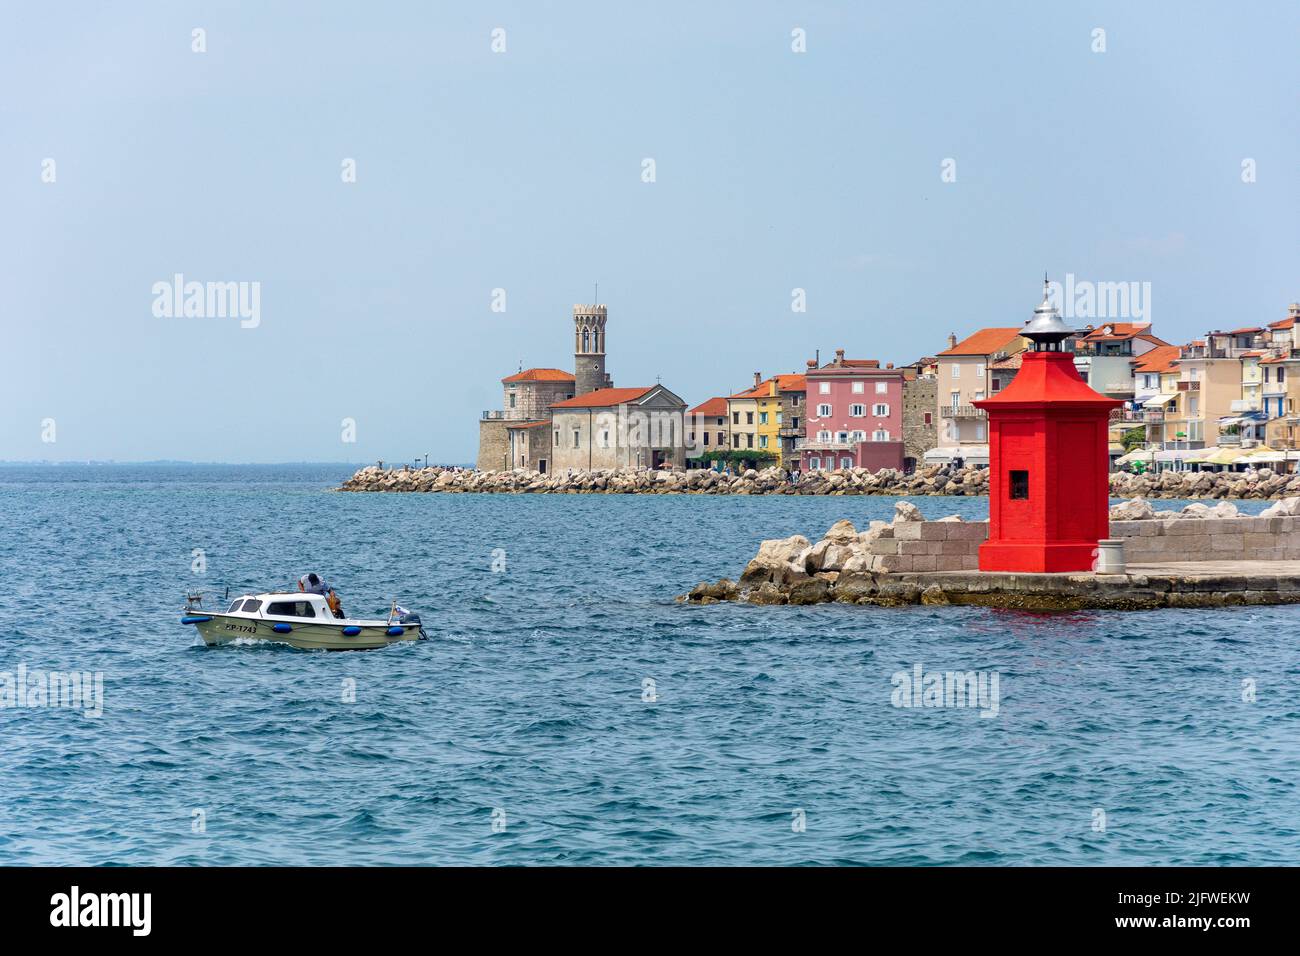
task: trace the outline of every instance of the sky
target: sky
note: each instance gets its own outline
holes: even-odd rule
[[[1294,3],[895,3],[89,2],[49,1],[0,8],[0,460],[393,461],[473,462],[481,411],[501,407],[501,378],[527,366],[572,368],[572,305],[598,298],[609,307],[607,367],[617,386],[664,384],[691,405],[844,348],[849,356],[905,364],[983,326],[1020,325],[1039,301],[1042,278],[1149,283],[1152,331],[1177,344],[1209,330],[1275,322],[1300,295],[1297,41],[1300,6]],[[166,314],[157,289],[179,273],[189,283],[241,282],[259,295],[256,317]]]

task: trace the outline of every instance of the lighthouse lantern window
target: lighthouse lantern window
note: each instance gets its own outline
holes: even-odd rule
[[[1027,500],[1029,496],[1029,472],[1025,470],[1011,470],[1010,474],[1009,487],[1009,498],[1015,500]]]

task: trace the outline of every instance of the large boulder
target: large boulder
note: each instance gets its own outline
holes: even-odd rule
[[[895,522],[915,522],[924,521],[924,517],[917,506],[905,500],[901,500],[895,504]]]
[[[1266,508],[1260,513],[1260,517],[1286,517],[1300,514],[1300,497],[1288,497],[1279,500]]]
[[[806,569],[803,562],[803,552],[811,546],[809,540],[800,534],[784,539],[771,539],[762,541],[757,555],[747,565],[741,579],[742,583],[751,584],[767,581],[781,583],[806,578]]]
[[[1111,507],[1109,513],[1110,519],[1119,521],[1140,520],[1152,519],[1154,512],[1152,506],[1147,500],[1141,497],[1137,497]]]
[[[852,522],[847,519],[842,519],[834,524],[824,536],[824,540],[840,545],[848,545],[857,539],[858,533]]]

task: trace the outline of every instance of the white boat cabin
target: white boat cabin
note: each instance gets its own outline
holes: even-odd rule
[[[319,618],[331,623],[337,622],[324,597],[320,595],[300,592],[282,592],[240,596],[233,600],[225,613],[236,617],[293,621]]]

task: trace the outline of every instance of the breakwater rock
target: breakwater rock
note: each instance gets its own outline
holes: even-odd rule
[[[874,472],[862,468],[807,473],[793,480],[787,471],[774,467],[729,474],[708,470],[675,471],[637,469],[599,470],[545,475],[521,469],[513,471],[481,471],[437,468],[386,470],[373,466],[362,469],[340,487],[342,491],[475,493],[610,494],[823,495],[987,495],[988,470],[974,467],[955,468],[933,464],[908,475],[890,468]]]
[[[1167,471],[1161,474],[1137,474],[1117,472],[1110,476],[1111,496],[1129,498],[1167,498],[1196,499],[1200,498],[1279,499],[1300,496],[1300,474],[1277,473],[1267,467],[1247,472],[1179,472]]]
[[[603,470],[550,474],[520,469],[512,471],[481,471],[440,467],[387,469],[370,466],[357,472],[337,490],[356,492],[410,492],[535,494],[673,494],[760,495],[871,495],[916,496],[938,495],[979,496],[988,494],[988,469],[973,466],[954,468],[948,465],[929,465],[907,474],[891,468],[873,472],[861,469],[810,472],[794,478],[776,466],[728,475],[710,470],[673,471],[638,469]],[[1300,495],[1300,474],[1279,474],[1267,468],[1245,473],[1171,472],[1142,475],[1116,472],[1109,477],[1113,497],[1157,499],[1280,499]]]

